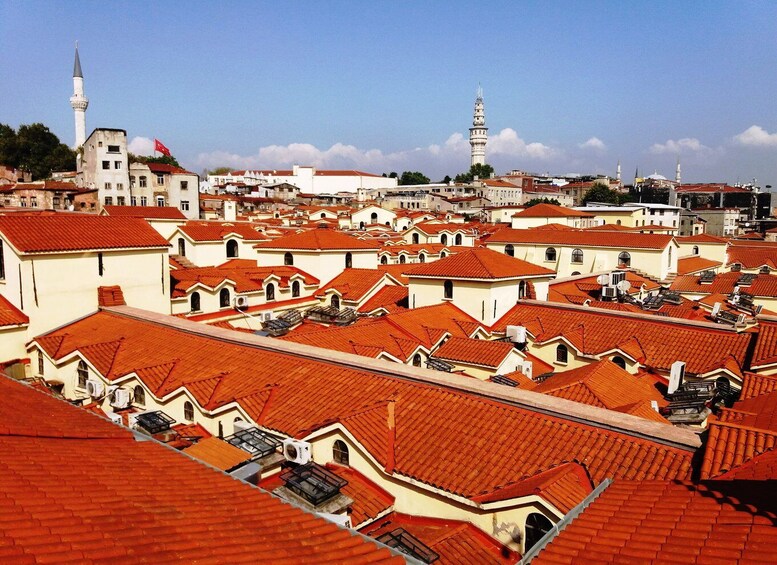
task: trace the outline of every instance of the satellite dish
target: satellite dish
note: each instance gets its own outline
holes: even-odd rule
[[[623,292],[627,292],[631,287],[631,283],[627,280],[623,280],[619,282],[616,285],[619,290]]]
[[[602,274],[597,277],[597,281],[600,285],[605,286],[609,284],[609,275],[607,274]]]

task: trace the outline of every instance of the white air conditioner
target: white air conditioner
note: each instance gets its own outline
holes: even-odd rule
[[[527,339],[527,331],[526,327],[522,326],[518,326],[508,325],[506,328],[506,335],[511,342],[516,343],[526,343]]]
[[[132,400],[132,394],[130,390],[123,388],[118,388],[112,392],[110,396],[110,405],[115,408],[120,409],[128,408],[131,404]]]
[[[268,312],[270,313],[265,313],[263,316],[263,321],[270,321],[272,318],[272,312]]]
[[[237,308],[243,308],[247,307],[248,303],[248,298],[244,296],[236,296],[234,299],[234,306]]]
[[[713,307],[711,315],[714,318],[716,318],[720,311],[722,306],[720,302],[716,302]]]
[[[651,407],[655,412],[659,412],[660,411],[658,403],[656,400],[651,400],[650,403],[651,403]]]
[[[86,383],[86,387],[87,393],[90,397],[95,398],[102,397],[105,391],[105,386],[100,380],[89,378]]]
[[[308,464],[311,460],[311,444],[308,442],[292,439],[286,439],[282,442],[284,458],[288,461],[300,464]]]
[[[613,286],[617,285],[620,281],[626,280],[626,273],[622,271],[614,271],[610,273],[609,280],[609,284]]]
[[[111,412],[107,414],[108,418],[115,424],[122,425],[123,423],[122,418],[120,414]]]
[[[676,392],[683,382],[686,364],[681,361],[676,361],[671,365],[670,376],[667,392],[670,394]]]
[[[613,286],[606,286],[602,288],[602,299],[613,299],[617,298],[617,288]]]
[[[533,380],[533,365],[531,361],[524,360],[521,369],[522,374],[528,378],[529,380]]]

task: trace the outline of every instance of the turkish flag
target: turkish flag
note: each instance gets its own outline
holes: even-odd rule
[[[171,156],[171,152],[170,151],[163,143],[156,139],[154,141],[155,146],[154,150],[163,154],[167,156]]]

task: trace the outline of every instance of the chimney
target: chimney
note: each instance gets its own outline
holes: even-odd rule
[[[236,202],[232,200],[225,200],[223,207],[224,221],[232,222],[236,221],[237,211],[236,206]]]

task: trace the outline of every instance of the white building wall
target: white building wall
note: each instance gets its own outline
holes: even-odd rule
[[[345,268],[345,260],[347,251],[319,251],[289,250],[293,257],[293,265],[319,279],[322,287],[342,272]],[[352,251],[352,268],[377,269],[378,262],[377,249],[375,250],[364,250]],[[256,249],[260,266],[284,265],[285,250]]]

